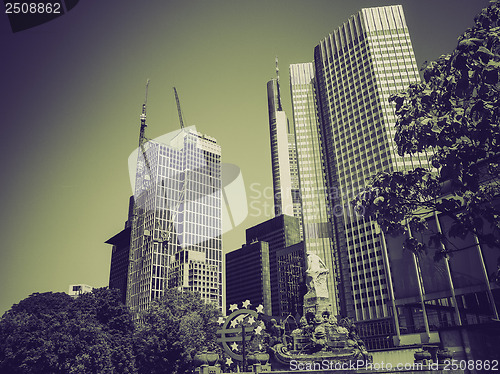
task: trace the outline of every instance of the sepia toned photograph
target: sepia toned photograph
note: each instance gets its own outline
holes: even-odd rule
[[[161,373],[184,374],[252,373],[430,373],[471,374],[500,372],[500,3],[496,0],[185,0],[148,1],[86,0],[4,0],[0,20],[0,42],[2,75],[0,113],[2,173],[0,223],[0,373]]]

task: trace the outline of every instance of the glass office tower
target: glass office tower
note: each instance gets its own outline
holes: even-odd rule
[[[279,77],[278,73],[277,60],[276,61],[276,68],[277,76],[269,81],[267,85],[268,108],[273,180],[274,203],[275,213],[276,216],[284,214],[300,218],[300,213],[301,205],[300,200],[295,139],[293,128],[290,124],[286,114],[282,108]]]
[[[397,156],[394,140],[396,118],[393,107],[388,100],[390,95],[406,88],[420,79],[402,7],[397,5],[363,9],[318,44],[314,52],[315,73],[320,123],[328,174],[328,183],[333,205],[331,211],[335,220],[339,260],[343,285],[352,285],[345,288],[346,298],[346,314],[358,320],[365,320],[389,317],[391,313],[386,278],[386,270],[382,254],[381,240],[372,222],[356,216],[350,206],[350,201],[359,193],[374,174],[383,171],[392,171],[426,162],[425,159]]]
[[[161,296],[165,289],[175,287],[179,289],[199,292],[204,300],[223,307],[222,276],[221,203],[221,150],[215,139],[189,129],[182,129],[162,141],[147,141],[138,157],[135,187],[135,201],[131,237],[131,248],[127,296],[127,303],[135,313],[148,308],[151,301]]]
[[[293,115],[293,122],[297,148],[297,159],[302,205],[301,217],[303,224],[303,234],[306,250],[314,253],[320,257],[327,265],[330,271],[328,275],[328,287],[334,315],[342,313],[342,287],[339,283],[340,279],[340,269],[337,262],[336,247],[334,243],[335,237],[329,213],[330,203],[326,182],[327,177],[324,159],[324,154],[318,117],[315,94],[314,68],[312,63],[290,64],[290,87]]]

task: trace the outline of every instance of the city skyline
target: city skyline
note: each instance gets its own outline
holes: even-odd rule
[[[214,136],[224,149],[224,161],[241,166],[250,203],[255,202],[247,220],[236,229],[226,234],[224,250],[234,249],[244,242],[244,229],[271,217],[272,210],[264,216],[264,202],[272,203],[272,198],[254,198],[258,191],[263,193],[272,187],[267,116],[264,85],[273,75],[272,61],[277,54],[282,67],[292,63],[312,60],[312,47],[361,8],[382,5],[382,1],[355,1],[343,6],[322,1],[308,2],[273,3],[269,12],[268,3],[238,4],[215,1],[195,3],[195,8],[169,4],[148,9],[137,4],[121,4],[119,21],[109,22],[117,9],[111,4],[80,4],[64,17],[24,32],[11,34],[5,18],[1,24],[2,48],[10,58],[5,64],[8,74],[3,85],[2,136],[6,142],[2,155],[7,162],[2,190],[5,203],[2,213],[1,313],[33,292],[64,291],[71,284],[83,283],[96,287],[108,285],[110,248],[104,241],[120,230],[127,215],[126,201],[131,194],[126,159],[136,144],[144,84],[147,78],[151,79],[147,137],[152,138],[179,127],[171,88],[174,84],[180,89],[183,108],[188,124],[195,124],[201,132]],[[397,1],[403,4],[418,64],[451,51],[456,45],[456,38],[473,22],[473,18],[487,2],[464,2],[459,6],[451,7],[452,2],[416,4],[406,1]],[[294,30],[294,21],[304,18],[304,10],[310,11],[307,30]],[[151,15],[175,16],[170,24]],[[428,32],[440,33],[430,41]],[[291,102],[285,85],[285,98],[284,102]],[[285,104],[285,110],[290,114],[290,104]],[[44,52],[36,48],[45,44]],[[203,43],[203,37],[212,43]]]

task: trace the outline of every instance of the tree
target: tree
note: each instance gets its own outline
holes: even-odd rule
[[[126,352],[132,352],[132,339],[133,327],[130,316],[127,310],[117,305],[118,296],[116,292],[98,288],[94,293],[81,295],[76,300],[63,293],[35,293],[12,307],[0,320],[0,372],[11,373],[131,373],[135,372],[134,362]]]
[[[137,367],[140,373],[187,373],[193,371],[192,360],[195,354],[205,349],[217,349],[216,338],[216,318],[219,314],[218,309],[212,304],[205,303],[198,294],[187,291],[180,292],[176,289],[171,289],[166,291],[163,297],[154,301],[149,308],[140,318],[142,323],[138,327],[135,337]]]
[[[75,308],[83,315],[92,321],[96,321],[102,332],[110,342],[109,349],[110,358],[114,373],[136,373],[135,362],[135,358],[133,350],[133,334],[135,330],[135,325],[129,308],[122,303],[120,299],[120,291],[116,289],[99,288],[94,289],[92,293],[85,293],[79,296],[75,301]]]
[[[390,101],[394,103],[397,117],[395,142],[400,156],[425,152],[429,155],[431,167],[418,168],[408,171],[385,172],[376,175],[366,189],[352,201],[358,212],[377,221],[383,231],[393,234],[406,233],[408,226],[412,231],[420,231],[426,228],[425,217],[434,211],[451,217],[453,223],[449,230],[448,236],[464,237],[470,233],[475,234],[482,242],[492,246],[499,246],[500,214],[498,199],[500,192],[499,173],[500,145],[500,8],[496,0],[475,18],[475,25],[458,38],[458,45],[451,55],[442,56],[436,61],[428,63],[423,70],[423,82],[413,84],[406,90],[391,96]],[[405,248],[415,251],[425,248],[425,243],[419,243],[411,237],[405,241]],[[437,234],[432,238],[438,242],[446,240],[444,235]]]

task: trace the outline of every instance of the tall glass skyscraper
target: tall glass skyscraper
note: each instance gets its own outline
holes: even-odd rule
[[[286,214],[300,218],[300,201],[296,154],[295,137],[285,112],[282,107],[278,69],[276,58],[276,67],[277,77],[270,80],[267,84],[268,107],[271,150],[275,216]]]
[[[373,222],[356,216],[350,207],[350,201],[361,191],[372,176],[381,171],[392,171],[426,162],[425,159],[397,156],[394,139],[396,117],[393,108],[388,100],[390,95],[406,88],[411,84],[420,80],[407,26],[401,5],[363,9],[318,44],[314,52],[315,73],[320,125],[324,148],[330,195],[333,199],[331,213],[338,236],[337,242],[342,281],[346,295],[346,314],[358,320],[365,320],[389,317],[391,313],[386,279],[386,266],[382,252],[381,238],[376,232]]]
[[[334,243],[335,237],[329,214],[330,205],[328,191],[326,187],[327,173],[324,161],[324,154],[316,104],[314,70],[312,63],[290,64],[290,87],[293,115],[293,122],[297,148],[297,159],[302,205],[301,216],[303,224],[303,233],[306,249],[318,255],[329,266],[328,283],[329,294],[333,313],[337,314],[341,313],[343,300],[342,293],[342,288],[339,283],[340,277],[340,268],[337,263],[336,247]]]
[[[223,308],[222,275],[221,203],[221,150],[215,139],[189,129],[182,129],[170,135],[163,141],[149,141],[145,143],[143,151],[139,151],[135,187],[135,203],[132,226],[130,260],[127,295],[127,303],[136,313],[147,309],[152,300],[161,296],[165,289],[174,287],[184,290],[199,292],[203,299]]]

